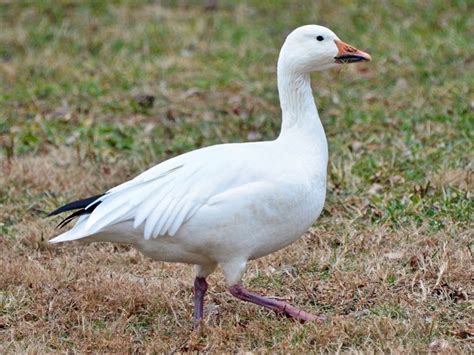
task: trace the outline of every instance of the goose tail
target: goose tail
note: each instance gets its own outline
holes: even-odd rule
[[[60,222],[57,227],[62,228],[74,219],[79,217],[74,227],[68,231],[48,241],[50,243],[57,243],[81,239],[89,236],[89,233],[85,230],[86,223],[85,222],[94,209],[101,203],[100,198],[104,195],[98,195],[89,198],[72,202],[61,207],[50,213],[48,217],[56,215],[64,212],[76,210]]]
[[[71,229],[48,241],[48,243],[52,243],[52,244],[70,241],[78,240],[89,236],[89,234],[85,229],[86,221],[88,216],[86,215],[82,215],[78,220],[75,226]]]

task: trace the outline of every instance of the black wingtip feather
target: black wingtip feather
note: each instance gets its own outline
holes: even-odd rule
[[[58,224],[56,228],[58,228],[60,229],[66,225],[74,219],[74,218],[92,212],[89,210],[82,209],[84,210],[79,210],[69,215]]]
[[[103,196],[104,196],[104,194],[100,194],[100,195],[93,196],[85,199],[72,202],[58,208],[50,213],[49,213],[47,217],[50,217],[67,211],[79,209],[84,209],[98,199]],[[92,212],[91,209],[90,212]]]
[[[103,194],[94,196],[81,200],[75,201],[65,205],[48,214],[48,217],[56,215],[66,211],[77,210],[62,220],[57,226],[57,228],[62,228],[70,222],[75,218],[85,214],[89,214],[103,201],[97,201],[101,197],[105,195]]]

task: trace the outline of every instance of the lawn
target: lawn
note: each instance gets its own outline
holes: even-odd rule
[[[1,353],[72,351],[78,352],[271,351],[289,352],[355,350],[369,351],[469,353],[474,351],[473,222],[474,44],[474,3],[460,0],[407,1],[251,1],[242,2],[224,1],[154,1],[76,2],[64,1],[8,2],[0,4],[0,248],[0,349]],[[342,40],[372,54],[373,62],[313,74],[314,95],[329,141],[330,156],[327,203],[321,217],[301,240],[276,254],[251,262],[243,282],[255,291],[288,299],[303,309],[331,317],[329,322],[300,324],[229,296],[221,273],[212,274],[206,308],[206,327],[199,333],[192,333],[192,266],[154,262],[128,247],[105,244],[48,245],[59,219],[45,219],[46,213],[65,202],[99,193],[168,158],[196,148],[219,143],[273,139],[279,134],[280,114],[276,81],[276,59],[286,34],[294,28],[311,22],[329,26]]]

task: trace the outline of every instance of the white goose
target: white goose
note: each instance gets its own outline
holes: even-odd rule
[[[197,266],[195,282],[195,325],[199,325],[203,315],[204,296],[207,289],[206,277],[220,264],[231,294],[242,300],[248,301],[301,320],[315,320],[320,318],[297,309],[287,303],[250,293],[240,283],[248,261],[270,254],[294,242],[311,226],[322,210],[325,198],[328,151],[326,137],[313,99],[309,72],[331,68],[340,63],[348,63],[371,60],[370,55],[345,44],[330,29],[315,25],[308,25],[296,29],[288,36],[281,50],[278,62],[278,87],[282,112],[282,126],[280,136],[273,141],[210,146],[181,155],[161,163],[130,180],[109,190],[105,194],[70,203],[49,214],[77,210],[59,225],[64,225],[74,218],[79,217],[74,228],[49,241],[53,243],[77,240],[122,243],[129,244],[155,260],[193,264]]]

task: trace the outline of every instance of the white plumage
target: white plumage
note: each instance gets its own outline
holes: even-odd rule
[[[198,265],[197,278],[206,277],[219,263],[230,286],[239,284],[247,262],[280,249],[296,240],[308,229],[319,215],[324,205],[328,154],[325,134],[312,95],[309,72],[329,68],[343,61],[347,62],[371,59],[368,55],[342,43],[332,31],[320,26],[312,25],[299,28],[289,35],[281,51],[278,63],[278,83],[283,119],[281,134],[275,141],[217,145],[189,152],[164,162],[144,172],[133,179],[111,189],[87,206],[82,206],[84,212],[72,229],[51,240],[52,243],[76,240],[124,243],[132,245],[147,255],[157,260],[189,263]],[[85,213],[94,206],[92,213]]]

